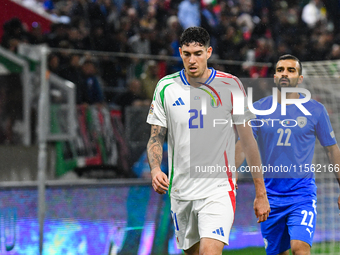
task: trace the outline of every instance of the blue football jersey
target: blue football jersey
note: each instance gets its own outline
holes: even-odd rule
[[[302,105],[312,114],[307,116],[294,104],[286,105],[286,115],[281,115],[281,104],[278,103],[275,111],[269,115],[257,115],[257,118],[251,122],[253,129],[254,135],[257,140],[262,161],[264,173],[264,178],[268,196],[271,206],[289,204],[312,198],[316,198],[316,188],[314,176],[315,167],[311,166],[313,157],[316,137],[318,138],[322,146],[328,146],[336,144],[336,140],[334,134],[327,111],[322,104],[314,100],[310,100]],[[258,110],[266,110],[271,108],[273,100],[272,95],[258,101],[253,104],[254,108]],[[301,94],[299,98],[304,98]]]

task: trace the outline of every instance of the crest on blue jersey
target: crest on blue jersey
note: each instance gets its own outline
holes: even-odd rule
[[[266,250],[268,246],[268,242],[266,238],[263,238],[264,244],[265,244],[265,248]]]
[[[307,124],[307,118],[302,116],[299,117],[298,116],[296,120],[299,127],[302,128]]]

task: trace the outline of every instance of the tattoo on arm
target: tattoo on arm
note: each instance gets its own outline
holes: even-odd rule
[[[155,168],[156,167],[160,167],[161,165],[162,158],[163,152],[163,145],[167,129],[164,127],[153,125],[152,124],[151,131],[151,135],[147,145],[147,151],[148,159],[150,167],[151,170]]]

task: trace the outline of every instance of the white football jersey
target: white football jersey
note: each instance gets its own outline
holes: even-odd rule
[[[220,192],[226,192],[234,190],[235,180],[235,135],[234,124],[246,125],[247,121],[256,117],[249,110],[247,106],[247,98],[242,84],[238,78],[229,74],[217,71],[211,68],[211,75],[207,80],[202,82],[200,87],[191,87],[185,76],[184,70],[167,76],[160,80],[156,88],[147,119],[148,124],[166,127],[168,131],[168,148],[169,170],[169,195],[175,199],[188,200],[201,199]],[[245,114],[235,115],[240,112],[241,110]],[[235,105],[238,105],[236,110]]]

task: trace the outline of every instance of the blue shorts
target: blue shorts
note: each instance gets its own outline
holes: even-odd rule
[[[276,255],[289,249],[290,249],[290,240],[299,240],[308,243],[311,247],[315,231],[316,219],[317,212],[316,211],[316,200],[313,199],[286,206],[280,206],[271,208],[271,211],[267,220],[261,223],[261,230],[265,245],[267,255]]]

